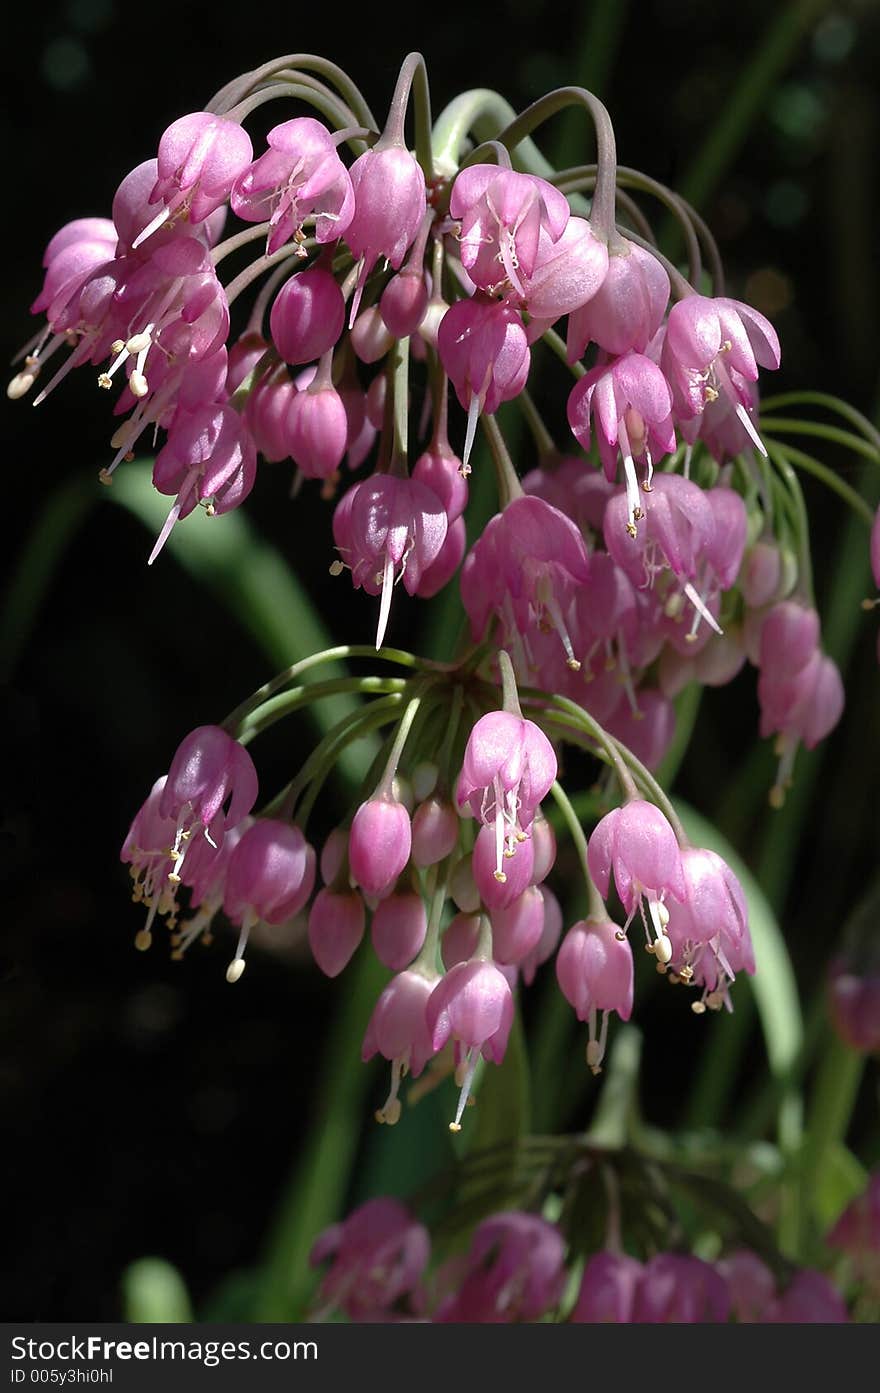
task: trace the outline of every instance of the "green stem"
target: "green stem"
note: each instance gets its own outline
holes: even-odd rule
[[[553,439],[529,392],[525,389],[519,393],[516,401],[531,432],[539,455],[542,459],[551,457],[557,453]]]
[[[515,110],[501,95],[490,89],[472,89],[461,94],[446,106],[436,121],[432,134],[434,164],[438,174],[451,179],[457,171],[471,131],[479,127],[495,134],[516,118]],[[546,177],[552,173],[552,167],[529,139],[522,143],[520,150],[521,162],[528,164],[530,172]]]
[[[590,918],[601,920],[606,917],[605,905],[590,873],[588,861],[588,846],[586,837],[570,800],[558,780],[551,786],[551,793],[558,806],[572,837],[581,865],[587,889]]]
[[[405,667],[418,669],[422,666],[419,659],[406,651],[385,647],[377,651],[374,646],[362,645],[340,645],[310,655],[285,669],[259,688],[233,711],[221,724],[224,729],[231,732],[254,710],[297,678],[314,667],[327,663],[356,658],[382,659]]]
[[[321,56],[309,54],[292,54],[273,59],[256,69],[237,78],[218,91],[204,109],[211,112],[222,113],[227,110],[261,82],[286,69],[313,71],[321,74],[332,82],[357,119],[364,125],[374,130],[378,128],[378,123],[361,92],[344,70]]]
[[[770,412],[790,406],[813,405],[819,406],[834,412],[852,424],[873,446],[878,457],[880,457],[880,433],[868,418],[847,402],[831,394],[813,391],[797,391],[772,396],[761,400],[761,412]]]
[[[311,812],[327,778],[343,750],[353,741],[362,739],[375,731],[397,719],[397,711],[404,698],[402,693],[390,695],[382,700],[371,703],[361,722],[344,733],[332,748],[326,750],[324,758],[312,773],[310,781],[311,785],[297,813],[297,823],[305,831]]]
[[[593,121],[597,145],[597,164],[596,181],[590,217],[595,235],[608,243],[614,238],[615,231],[616,145],[613,127],[608,111],[600,100],[585,88],[571,86],[560,88],[544,96],[530,106],[499,134],[498,139],[512,150],[536,128],[555,114],[569,106],[578,105],[586,109]]]
[[[414,93],[415,123],[415,142],[416,156],[428,182],[434,178],[434,162],[431,132],[431,110],[430,93],[425,60],[420,52],[411,52],[404,60],[399,73],[386,124],[376,148],[383,149],[393,144],[404,145],[404,124],[411,91]]]
[[[349,677],[301,686],[271,698],[251,713],[240,723],[236,738],[244,744],[289,715],[316,700],[342,692],[363,695],[384,694],[407,691],[410,685],[409,679],[370,676],[366,677]]]
[[[771,417],[767,419],[762,412],[760,423],[762,431],[767,430],[777,433],[804,434],[813,435],[817,438],[831,440],[860,455],[876,464],[880,464],[880,452],[868,441],[861,436],[824,423],[796,418]]]
[[[414,720],[422,703],[423,697],[430,683],[426,683],[419,694],[412,697],[408,704],[401,720],[387,759],[384,770],[373,796],[389,796],[396,771]]]
[[[392,714],[404,700],[404,694],[399,692],[380,698],[349,713],[324,735],[285,790],[279,816],[291,816],[300,795],[313,779],[318,779],[322,784],[339,753],[349,742],[366,734],[368,730],[360,727],[374,728],[371,723],[379,710]]]
[[[788,449],[769,441],[768,446],[768,454],[785,483],[795,511],[799,566],[798,589],[813,606],[814,604],[812,565],[809,536],[809,520],[801,486],[788,457]]]
[[[409,386],[409,337],[396,341],[392,354],[392,376],[391,383],[393,406],[393,431],[394,445],[390,469],[391,473],[400,472],[407,473],[408,440]]]
[[[817,478],[845,501],[848,506],[871,528],[874,522],[874,511],[856,489],[847,483],[833,470],[812,456],[785,442],[784,448],[787,459],[794,465]],[[762,418],[761,424],[762,432],[777,424],[789,430],[789,423],[775,422],[766,423]],[[873,451],[869,451],[869,446],[856,451],[873,459]]]
[[[495,417],[483,414],[480,419],[486,436],[495,466],[500,508],[504,508],[515,499],[523,496],[523,490]]]
[[[569,370],[575,378],[579,379],[585,375],[587,370],[583,363],[579,362],[569,363],[565,342],[555,330],[551,329],[546,331],[541,335],[542,340]]]

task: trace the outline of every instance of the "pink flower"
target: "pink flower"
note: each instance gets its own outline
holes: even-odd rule
[[[225,830],[234,826],[250,813],[258,795],[258,781],[253,763],[246,749],[219,727],[210,725],[196,728],[183,740],[174,755],[158,804],[161,818],[173,819],[177,830],[172,845],[172,858],[178,862],[178,874],[184,858],[180,850],[181,844],[197,832],[209,830],[214,840],[220,842]]]
[[[831,1021],[837,1034],[850,1048],[866,1054],[880,1052],[880,963],[874,964],[869,958],[863,965],[852,959],[840,957],[833,961],[829,970],[828,992]]]
[[[634,799],[602,818],[589,839],[588,856],[590,872],[603,898],[607,898],[612,872],[618,895],[630,921],[646,899],[651,924],[644,920],[649,944],[652,928],[655,936],[653,946],[660,962],[670,962],[672,946],[665,932],[669,916],[665,901],[669,896],[680,902],[685,899],[687,891],[679,846],[674,831],[661,811],[654,805],[638,799]]]
[[[687,895],[681,903],[668,903],[666,933],[673,950],[669,967],[682,981],[704,986],[701,1001],[693,1003],[694,1010],[731,1008],[728,992],[738,970],[754,973],[755,963],[748,922],[748,910],[745,895],[735,874],[719,855],[710,850],[687,847],[680,854]]]
[[[521,640],[540,628],[552,628],[558,636],[568,666],[576,671],[580,665],[574,651],[565,616],[570,600],[590,578],[590,565],[583,537],[569,517],[536,496],[525,495],[514,499],[503,511],[490,520],[467,559],[461,578],[462,597],[475,641],[482,637],[492,613],[501,620],[504,641],[518,658],[519,669],[529,674],[528,645]]]
[[[434,865],[449,856],[457,844],[459,832],[459,819],[452,804],[433,795],[415,809],[412,821],[412,853],[414,864],[420,867]]]
[[[239,839],[230,859],[225,880],[224,911],[231,922],[240,925],[241,931],[235,955],[227,970],[227,981],[236,982],[244,970],[244,952],[250,929],[258,922],[280,925],[303,908],[313,889],[316,870],[316,855],[298,827],[280,820],[260,818]]]
[[[434,1052],[441,1050],[449,1040],[455,1040],[457,1057],[462,1067],[457,1079],[462,1087],[454,1121],[449,1130],[458,1131],[480,1054],[498,1065],[503,1060],[513,1019],[513,999],[507,977],[492,963],[478,957],[452,967],[433,989],[426,1008],[427,1024]]]
[[[633,964],[632,951],[624,933],[611,921],[589,918],[576,924],[566,935],[559,949],[556,961],[557,978],[563,994],[575,1010],[579,1020],[589,1021],[589,1043],[587,1049],[587,1062],[594,1074],[600,1073],[606,1045],[608,1013],[615,1010],[623,1021],[630,1018],[633,1000]],[[601,1031],[597,1034],[597,1014],[603,1012]]]
[[[399,269],[423,221],[427,205],[424,175],[416,160],[397,140],[381,141],[357,158],[351,169],[350,175],[355,201],[354,213],[346,232],[346,239],[355,261],[361,261],[361,270],[352,306],[350,325],[355,321],[363,286],[376,261],[383,256],[395,270]]]
[[[880,1169],[875,1169],[869,1178],[866,1188],[848,1204],[826,1236],[826,1244],[850,1257],[853,1271],[858,1280],[875,1290],[880,1286]]]
[[[561,935],[563,924],[562,910],[554,893],[545,886],[539,884],[538,888],[544,904],[544,917],[541,935],[536,945],[520,964],[520,971],[524,982],[528,987],[533,983],[538,967],[548,960],[556,950]]]
[[[381,597],[376,646],[381,647],[386,632],[395,580],[402,580],[409,595],[416,592],[423,574],[438,557],[447,533],[447,517],[438,498],[428,487],[414,479],[397,477],[391,474],[376,474],[371,478],[355,485],[338,505],[334,519],[334,535],[343,563],[350,568],[354,585]]]
[[[487,827],[493,827],[498,844],[498,868],[505,845],[512,851],[513,845],[529,828],[541,801],[547,794],[557,775],[557,760],[550,741],[535,723],[507,711],[494,711],[486,714],[476,722],[468,738],[456,794],[459,807],[469,806],[472,814]]]
[[[561,316],[575,312],[595,295],[604,282],[608,267],[608,250],[606,244],[595,236],[587,219],[572,216],[561,235],[555,242],[542,230],[536,267],[526,283],[524,304],[530,315],[529,336],[531,342]]]
[[[383,965],[394,971],[399,971],[409,965],[419,952],[425,940],[427,920],[424,902],[420,894],[413,892],[404,892],[391,894],[379,904],[373,914],[371,928],[372,943],[377,956]]]
[[[333,347],[341,335],[344,323],[345,308],[342,293],[333,275],[321,267],[315,266],[290,277],[284,284],[273,302],[270,314],[270,327],[273,341],[281,357],[290,364],[304,364],[316,360]]]
[[[636,1290],[632,1320],[637,1323],[726,1323],[730,1310],[730,1295],[725,1280],[713,1266],[692,1255],[662,1253],[647,1262]]]
[[[434,1318],[436,1323],[511,1323],[536,1321],[556,1307],[561,1299],[565,1278],[565,1243],[558,1230],[539,1216],[516,1211],[507,1211],[483,1220],[474,1232],[458,1290],[442,1304]]]
[[[180,214],[193,223],[199,223],[227,200],[235,180],[251,161],[253,152],[249,136],[237,122],[206,112],[196,112],[178,119],[162,134],[158,152],[158,176],[148,200],[152,204],[163,202],[163,211],[140,232],[132,245],[136,248],[172,215]]]
[[[776,1295],[776,1282],[772,1272],[758,1256],[749,1250],[744,1249],[734,1251],[717,1262],[716,1268],[727,1284],[730,1295],[732,1314],[738,1323],[755,1323],[762,1322],[766,1309],[770,1306]]]
[[[353,820],[349,838],[349,864],[353,879],[366,894],[380,898],[389,891],[409,860],[411,845],[411,825],[408,810],[389,793],[379,793],[359,806]]]
[[[453,385],[459,401],[469,415],[463,459],[467,466],[479,413],[494,414],[501,403],[517,396],[524,386],[529,373],[530,357],[527,334],[520,314],[511,305],[488,298],[478,292],[472,299],[456,301],[443,316],[438,330],[437,347],[441,362]]]
[[[189,515],[200,502],[206,503],[210,514],[223,514],[240,505],[250,493],[256,478],[256,448],[246,424],[238,412],[226,405],[214,403],[183,414],[176,420],[165,444],[154,462],[153,483],[160,493],[178,495],[149,557],[150,565],[155,561],[177,521]]]
[[[292,238],[300,241],[305,218],[314,217],[315,237],[320,245],[345,235],[354,212],[354,195],[349,174],[338,155],[336,138],[314,118],[304,117],[288,121],[274,127],[267,136],[268,150],[239,174],[231,191],[230,201],[234,212],[247,222],[270,221],[266,251],[270,255]]]
[[[508,907],[493,910],[491,914],[493,958],[500,965],[520,965],[537,946],[544,928],[545,912],[544,901],[540,888],[532,884]]]
[[[607,273],[597,291],[569,316],[567,344],[569,362],[573,362],[581,357],[591,340],[608,353],[619,355],[632,351],[643,354],[661,325],[670,293],[669,277],[662,265],[654,254],[619,236],[610,250]]]
[[[585,1265],[577,1300],[569,1318],[572,1323],[632,1323],[636,1290],[643,1272],[642,1263],[623,1253],[604,1251],[593,1255]]]
[[[385,1103],[377,1114],[377,1120],[393,1125],[400,1119],[401,1107],[398,1097],[400,1082],[406,1072],[417,1078],[435,1052],[427,1024],[427,1004],[438,978],[436,973],[414,968],[393,977],[381,994],[371,1016],[362,1046],[362,1060],[367,1061],[378,1052],[392,1064],[391,1090]]]
[[[318,1301],[331,1310],[340,1308],[354,1321],[374,1321],[393,1320],[396,1311],[420,1314],[424,1303],[420,1282],[430,1254],[430,1240],[426,1228],[415,1221],[403,1205],[392,1198],[378,1198],[367,1202],[353,1211],[343,1223],[332,1225],[319,1236],[310,1253],[310,1264],[315,1267],[331,1259],[331,1265],[319,1286]]]
[[[316,896],[309,913],[308,926],[309,943],[317,965],[328,977],[336,977],[347,965],[362,940],[365,926],[365,911],[362,897],[356,891],[340,892],[325,886]],[[322,875],[324,869],[322,856]]]
[[[450,198],[450,216],[461,220],[460,251],[462,264],[475,285],[492,295],[511,289],[521,300],[526,298],[526,285],[536,268],[542,231],[551,244],[557,242],[564,232],[571,215],[567,197],[544,179],[487,164],[475,164],[461,171],[455,179]]]
[[[849,1315],[842,1297],[822,1273],[809,1269],[803,1269],[796,1273],[786,1288],[764,1313],[764,1322],[792,1324],[848,1323]]]
[[[635,537],[637,521],[643,514],[634,460],[645,460],[646,472],[643,488],[649,493],[652,485],[654,461],[675,449],[675,432],[671,414],[672,398],[666,379],[658,366],[643,354],[630,352],[607,365],[599,364],[578,381],[570,393],[567,410],[569,424],[576,439],[585,449],[589,449],[591,437],[591,417],[596,429],[598,449],[608,480],[616,476],[618,453],[622,456],[626,484],[628,531]]]

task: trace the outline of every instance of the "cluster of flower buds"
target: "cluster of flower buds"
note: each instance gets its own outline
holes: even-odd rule
[[[476,1226],[467,1252],[446,1261],[429,1275],[430,1239],[427,1230],[397,1201],[379,1199],[368,1202],[318,1238],[312,1252],[312,1264],[333,1260],[321,1284],[317,1300],[324,1309],[338,1309],[354,1321],[420,1320],[435,1323],[528,1323],[546,1320],[576,1323],[844,1323],[849,1319],[844,1300],[823,1273],[810,1269],[794,1270],[781,1286],[767,1264],[751,1250],[737,1248],[713,1264],[686,1252],[660,1252],[643,1262],[618,1248],[596,1251],[586,1260],[573,1304],[567,1294],[572,1256],[558,1226],[535,1214],[512,1210],[491,1215]]]

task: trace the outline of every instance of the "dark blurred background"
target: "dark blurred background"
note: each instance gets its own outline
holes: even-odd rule
[[[246,978],[232,991],[223,980],[224,950],[193,952],[182,966],[131,950],[142,912],[131,904],[118,850],[132,815],[187,729],[222,716],[269,675],[267,658],[220,602],[166,555],[149,571],[144,528],[90,484],[106,457],[110,415],[88,372],[76,374],[35,414],[27,401],[3,404],[5,553],[12,569],[60,485],[87,481],[80,522],[52,571],[34,619],[4,671],[0,1107],[5,1129],[6,1269],[0,1312],[6,1319],[114,1319],[120,1315],[120,1272],[143,1253],[162,1254],[184,1272],[197,1303],[260,1257],[285,1183],[315,1115],[315,1077],[346,982],[326,983],[297,944],[252,951]],[[293,48],[323,53],[348,69],[381,114],[406,51],[419,47],[428,59],[435,112],[465,87],[494,86],[518,107],[562,82],[594,85],[612,111],[620,159],[690,193],[717,233],[733,293],[772,316],[784,345],[783,368],[767,391],[808,385],[844,396],[873,417],[877,398],[878,208],[880,13],[875,3],[742,4],[722,10],[697,0],[602,4],[510,0],[502,9],[452,4],[420,20],[418,6],[376,5],[346,21],[332,8],[67,0],[19,11],[3,60],[6,179],[4,351],[7,361],[32,332],[27,307],[39,290],[41,252],[52,233],[71,217],[107,213],[121,175],[154,152],[162,129],[241,71]],[[815,987],[846,909],[876,862],[876,810],[867,803],[865,770],[878,764],[873,618],[864,618],[852,646],[850,713],[823,753],[810,815],[791,832],[782,917],[802,983]],[[295,564],[338,641],[368,637],[373,605],[327,578],[329,513],[311,492],[287,504],[288,479],[266,467],[246,510],[258,528]],[[719,809],[747,858],[766,818],[723,806],[725,791],[751,745],[757,716],[752,673],[705,701],[678,788],[701,809]],[[639,1017],[660,1029],[669,1055],[646,1089],[645,1111],[657,1126],[676,1125],[694,1067],[692,1042],[665,1001]],[[809,486],[820,607],[832,591],[845,519],[839,503]],[[724,126],[745,71],[757,97],[741,134]],[[398,600],[391,640],[418,644],[417,622]],[[552,126],[546,146],[577,152],[578,122]],[[831,452],[825,456],[858,483],[856,464]],[[568,1122],[582,1126],[589,1107],[581,1093]],[[721,148],[706,154],[707,133],[720,130]],[[270,788],[284,771],[260,765]]]

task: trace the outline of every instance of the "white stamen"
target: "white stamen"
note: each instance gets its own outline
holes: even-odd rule
[[[384,639],[390,614],[390,608],[393,589],[393,581],[394,563],[390,553],[386,552],[383,575],[379,617],[376,642],[376,650],[381,649]]]
[[[716,634],[720,635],[724,632],[715,618],[708,609],[699,593],[691,582],[685,582],[682,588],[686,596],[694,606],[699,614]]]
[[[736,409],[736,414],[753,443],[760,453],[766,458],[767,456],[767,450],[748,412],[742,403],[738,403]]]
[[[132,244],[132,250],[136,249],[161,226],[168,220],[171,215],[171,209],[165,206],[154,218],[138,235]]]

